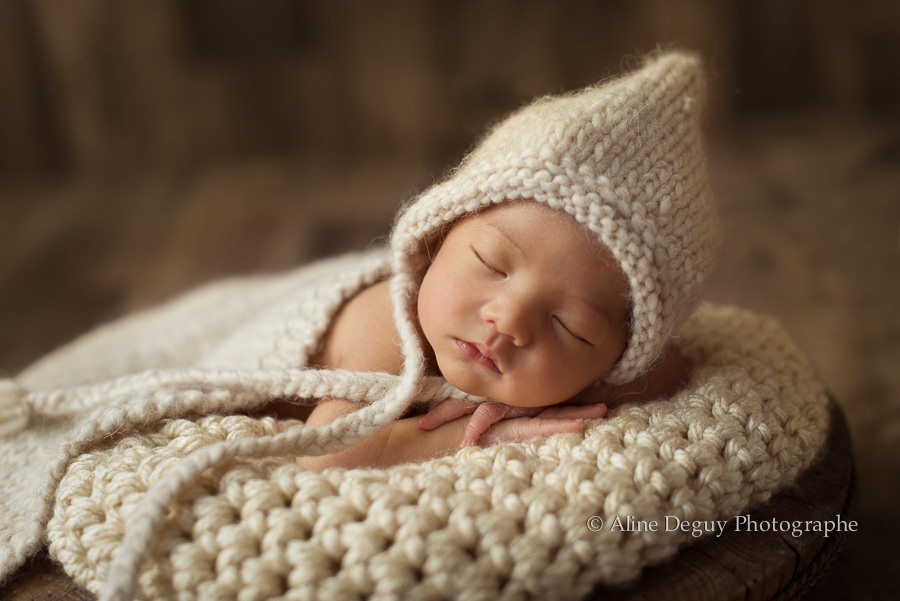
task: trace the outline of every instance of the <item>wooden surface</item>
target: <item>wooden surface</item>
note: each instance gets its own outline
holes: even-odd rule
[[[635,601],[644,599],[657,601],[674,600],[684,601],[773,600],[783,601],[800,598],[821,576],[839,551],[846,535],[832,535],[826,539],[821,533],[809,532],[794,538],[790,533],[768,532],[736,532],[732,521],[721,538],[710,537],[683,548],[671,561],[645,570],[639,580],[626,587],[598,587],[588,599],[595,600]],[[851,505],[854,487],[854,469],[850,437],[844,417],[838,405],[832,402],[830,433],[823,454],[793,485],[765,505],[748,512],[756,523],[773,520],[830,520],[838,513],[844,520],[853,520]],[[43,553],[20,571],[0,593],[0,598],[10,601],[90,601],[95,597],[73,583],[58,566]]]
[[[0,592],[0,599],[7,601],[92,601],[97,598],[85,589],[76,585],[65,573],[60,566],[52,561],[46,552],[42,552],[21,569]]]

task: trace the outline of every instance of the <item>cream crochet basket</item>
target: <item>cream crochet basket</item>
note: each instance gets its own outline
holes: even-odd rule
[[[589,422],[584,435],[566,434],[524,443],[465,449],[449,457],[386,469],[328,470],[321,474],[304,471],[290,457],[229,460],[207,471],[182,490],[159,528],[138,582],[138,594],[151,599],[326,599],[580,599],[598,583],[621,583],[637,576],[642,567],[670,558],[691,535],[682,531],[622,532],[608,527],[614,517],[664,522],[666,515],[689,521],[727,519],[766,500],[809,465],[824,442],[828,421],[826,392],[807,361],[773,320],[734,308],[702,305],[684,326],[678,341],[695,366],[689,386],[673,398],[620,408],[614,418]],[[51,553],[77,582],[96,593],[105,581],[129,520],[151,486],[190,452],[215,442],[279,433],[295,423],[233,415],[171,420],[156,429],[112,437],[72,461],[59,485],[48,533]],[[586,523],[596,515],[607,525],[595,532]]]

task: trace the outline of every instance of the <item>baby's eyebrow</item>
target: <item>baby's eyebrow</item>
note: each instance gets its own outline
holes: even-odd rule
[[[508,242],[520,252],[524,253],[524,249],[516,239],[513,236],[505,226],[498,222],[489,219],[485,221],[487,225],[491,226],[506,238]]]
[[[590,300],[585,299],[581,299],[585,306],[590,312],[594,314],[594,317],[604,322],[608,323],[612,321],[612,320],[608,312],[594,302]]]
[[[612,324],[614,320],[608,309],[601,303],[597,299],[594,295],[581,296],[583,295],[573,295],[572,298],[580,305],[581,309],[590,312],[594,318],[598,319],[606,324]]]

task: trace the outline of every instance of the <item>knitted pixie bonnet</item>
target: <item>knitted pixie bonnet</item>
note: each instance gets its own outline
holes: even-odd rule
[[[540,99],[499,124],[448,179],[425,192],[402,213],[392,233],[390,294],[405,364],[399,377],[303,367],[270,369],[266,364],[252,370],[212,369],[207,366],[133,366],[124,358],[86,376],[70,353],[45,358],[42,368],[59,367],[65,372],[61,385],[36,381],[41,368],[0,383],[0,462],[10,487],[0,495],[0,510],[14,517],[0,527],[0,579],[9,574],[40,548],[55,489],[71,461],[97,440],[114,432],[149,425],[167,417],[248,410],[275,398],[315,399],[339,397],[371,403],[319,428],[300,424],[277,434],[216,443],[193,451],[148,491],[139,509],[129,520],[101,599],[127,599],[133,597],[136,577],[170,505],[184,487],[209,468],[231,458],[332,453],[367,438],[400,416],[425,389],[439,385],[424,376],[424,356],[414,317],[416,296],[427,262],[424,244],[457,218],[504,201],[532,200],[565,211],[593,232],[618,260],[631,286],[632,328],[624,354],[605,379],[612,383],[629,381],[644,372],[693,308],[700,283],[710,269],[716,226],[706,180],[698,124],[704,84],[698,60],[690,54],[672,53],[653,58],[634,73],[570,95]],[[116,341],[141,345],[131,337],[145,321],[138,317],[112,326]]]
[[[717,241],[717,220],[707,182],[699,123],[705,83],[697,56],[683,53],[670,53],[648,60],[642,69],[626,76],[568,95],[541,98],[497,125],[448,179],[425,192],[399,217],[391,241],[398,272],[422,273],[426,254],[417,247],[459,217],[505,201],[533,200],[566,212],[594,233],[619,262],[629,282],[632,310],[630,337],[622,357],[603,380],[615,384],[630,381],[645,372],[696,305],[699,288],[712,267]],[[415,298],[415,287],[410,285],[407,298]]]

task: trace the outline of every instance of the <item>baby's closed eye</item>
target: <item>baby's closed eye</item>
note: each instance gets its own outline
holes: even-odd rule
[[[469,245],[469,247],[475,257],[480,264],[489,271],[504,278],[508,277],[507,273],[495,265],[495,263],[486,259],[483,254],[478,252],[474,246]]]
[[[570,336],[579,341],[593,348],[594,344],[587,339],[575,332],[572,327],[568,326],[559,316],[554,315],[552,319]]]

